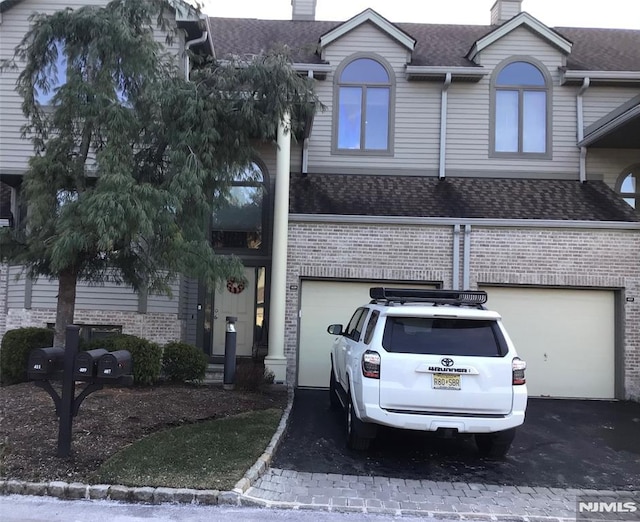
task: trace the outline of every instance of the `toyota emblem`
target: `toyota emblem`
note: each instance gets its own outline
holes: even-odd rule
[[[454,365],[454,361],[450,358],[444,358],[441,360],[441,364],[445,367],[450,367]]]

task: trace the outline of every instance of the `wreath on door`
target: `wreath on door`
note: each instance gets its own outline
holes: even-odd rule
[[[228,291],[233,294],[239,294],[245,289],[245,285],[243,281],[235,279],[236,278],[228,278],[226,286]]]

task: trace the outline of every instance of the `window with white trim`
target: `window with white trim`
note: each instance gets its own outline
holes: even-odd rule
[[[391,109],[393,84],[391,73],[381,62],[369,57],[359,57],[349,62],[337,71],[335,135],[334,147],[336,151],[387,152],[391,150]]]
[[[549,81],[546,75],[538,66],[526,61],[513,61],[497,69],[492,80],[493,116],[492,153],[497,156],[501,155],[530,157],[532,155],[546,156],[550,155]]]

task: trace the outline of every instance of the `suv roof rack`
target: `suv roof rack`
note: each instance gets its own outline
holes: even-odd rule
[[[443,290],[399,288],[371,287],[370,290],[370,297],[375,301],[386,301],[387,304],[394,303],[398,303],[402,304],[407,303],[428,302],[436,304],[443,304],[466,305],[476,306],[480,308],[487,302],[487,294],[485,291],[457,290]]]

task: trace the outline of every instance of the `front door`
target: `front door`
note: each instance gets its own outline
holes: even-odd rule
[[[246,267],[243,272],[247,282],[242,285],[233,282],[229,282],[221,287],[216,289],[214,298],[213,323],[213,341],[212,356],[224,356],[226,325],[226,316],[237,317],[236,326],[236,356],[251,356],[253,347],[256,311],[256,267]]]

